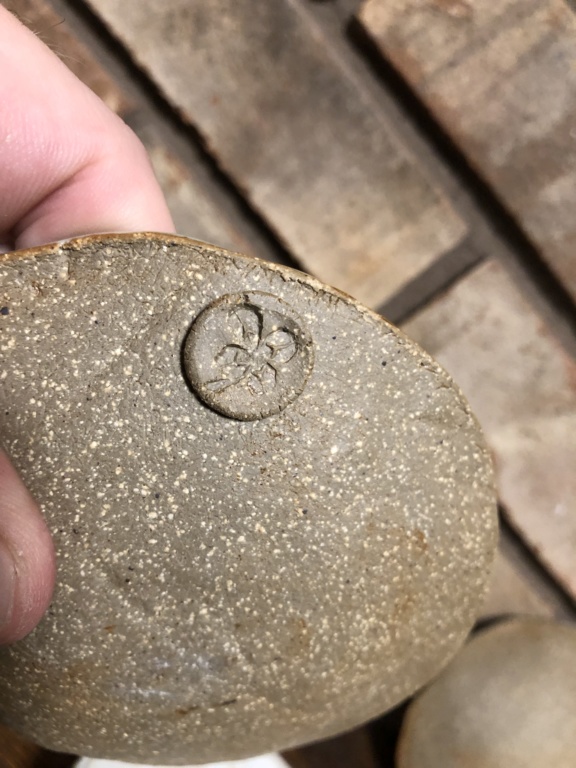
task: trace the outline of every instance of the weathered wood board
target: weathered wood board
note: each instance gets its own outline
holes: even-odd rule
[[[227,218],[226,212],[221,209],[218,204],[204,189],[201,182],[159,138],[152,127],[145,132],[138,132],[146,147],[155,173],[164,193],[176,230],[180,234],[236,251],[251,254],[252,246],[241,231]]]
[[[499,263],[491,261],[476,269],[405,325],[406,332],[420,343],[444,365],[463,389],[482,425],[495,458],[500,496],[510,521],[538,557],[576,599],[576,363],[559,345],[552,332],[521,294],[511,277]]]
[[[358,18],[388,60],[401,73],[474,166],[491,185],[576,300],[576,38],[576,14],[567,1],[552,0],[367,0]]]
[[[91,5],[184,118],[198,129],[215,157],[287,247],[308,271],[374,306],[381,304],[464,238],[466,227],[444,196],[425,175],[390,126],[380,107],[336,54],[303,6],[290,0],[267,3],[244,0],[209,0],[203,2],[140,0],[88,0]]]

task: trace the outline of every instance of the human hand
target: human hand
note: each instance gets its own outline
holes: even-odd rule
[[[0,251],[31,247],[81,234],[140,230],[173,231],[173,223],[143,147],[130,129],[64,66],[55,55],[5,9],[0,6],[0,220]],[[23,637],[35,627],[49,604],[54,584],[55,562],[51,538],[38,506],[22,483],[6,454],[0,448],[0,643],[12,642]]]

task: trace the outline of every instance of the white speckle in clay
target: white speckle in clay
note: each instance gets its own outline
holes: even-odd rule
[[[0,717],[48,748],[94,757],[162,764],[205,763],[283,749],[349,729],[396,705],[437,674],[461,645],[481,604],[497,537],[492,467],[476,422],[458,389],[430,357],[377,315],[301,273],[178,237],[141,234],[91,236],[0,258],[0,345],[0,427],[4,442],[49,522],[58,550],[58,581],[53,603],[39,627],[23,641],[0,651]]]

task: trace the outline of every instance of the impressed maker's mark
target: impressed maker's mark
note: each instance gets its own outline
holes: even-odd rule
[[[204,309],[192,325],[184,346],[184,365],[187,376],[195,392],[204,403],[225,416],[243,420],[261,419],[282,411],[300,395],[304,388],[313,366],[313,343],[301,320],[287,303],[275,296],[260,291],[224,295]]]

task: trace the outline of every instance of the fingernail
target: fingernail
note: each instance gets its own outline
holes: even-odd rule
[[[9,550],[0,539],[0,635],[12,618],[16,581],[16,573],[14,560]]]

